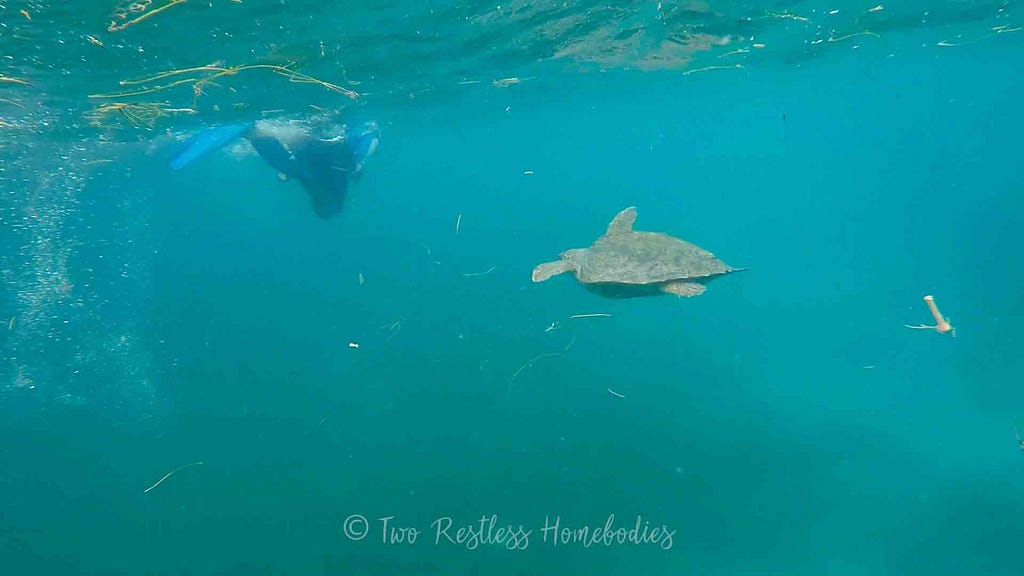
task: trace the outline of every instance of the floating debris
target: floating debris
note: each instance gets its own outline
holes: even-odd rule
[[[741,54],[746,54],[750,52],[750,49],[741,48],[736,50],[719,55],[718,58],[723,58],[729,56]]]
[[[805,23],[810,23],[810,20],[808,18],[789,13],[789,12],[776,13],[766,10],[766,18],[788,19]]]
[[[509,383],[511,385],[522,371],[528,367],[532,367],[534,362],[541,359],[549,357],[560,357],[565,358],[565,354],[553,352],[539,355],[528,361],[516,370],[511,378]]]
[[[165,5],[148,11],[133,19],[122,24],[118,24],[113,20],[108,27],[107,31],[111,33],[121,31],[129,27],[140,23],[174,6],[185,2],[187,0],[171,0]],[[143,9],[151,3],[147,1],[144,3],[135,3],[131,6],[141,6]],[[118,14],[122,19],[127,16]],[[138,8],[132,11],[139,11]]]
[[[739,64],[736,64],[732,66],[709,66],[697,69],[685,71],[684,70],[683,75],[687,75],[695,73],[704,72],[714,70],[721,70],[728,69],[743,68],[743,66]]]
[[[396,321],[379,327],[378,330],[387,329],[389,333],[383,342],[388,342],[401,331],[402,324],[400,319]]]
[[[184,465],[169,472],[154,484],[144,490],[144,493],[147,493],[155,488],[172,475],[178,472],[187,468],[204,464],[204,462],[200,461]]]
[[[230,67],[224,67],[218,62],[209,65],[166,71],[147,78],[136,80],[121,80],[120,86],[138,86],[138,89],[116,93],[91,94],[87,97],[94,99],[115,99],[131,97],[158,92],[183,85],[191,85],[194,97],[192,106],[194,110],[199,97],[204,94],[204,88],[219,78],[236,75],[244,71],[265,70],[287,78],[292,82],[318,85],[332,92],[340,93],[354,100],[360,96],[357,92],[339,86],[301,73],[291,68],[294,64],[284,66],[265,64],[241,65]],[[187,74],[187,77],[171,81],[167,84],[145,87],[158,81]]]
[[[10,83],[28,86],[31,85],[28,81],[0,74],[0,83]]]
[[[502,88],[521,83],[522,80],[520,78],[512,77],[513,78],[508,78],[491,81],[493,86]]]
[[[492,266],[486,270],[481,272],[469,273],[463,273],[462,276],[467,277],[472,277],[485,275],[490,273],[497,269],[495,266]]]
[[[867,36],[880,37],[880,35],[876,33],[869,31],[865,31],[861,32],[853,33],[838,37],[829,37],[827,42],[833,43],[860,36]]]
[[[567,345],[563,348],[563,351],[568,351],[576,341],[576,335],[575,333],[571,333],[571,338]]]
[[[625,399],[627,397],[613,390],[610,387],[606,389],[609,393],[619,398],[621,398]]]
[[[923,297],[930,310],[936,322],[936,325],[926,325],[922,324],[917,326],[905,325],[909,329],[921,329],[934,330],[942,335],[948,333],[955,338],[955,329],[951,324],[948,319],[943,317],[935,304],[933,296],[927,295]]]
[[[91,125],[98,127],[108,127],[111,121],[118,119],[122,120],[135,127],[151,129],[155,127],[157,120],[164,116],[177,113],[196,114],[195,109],[169,108],[167,102],[157,103],[148,102],[136,103],[116,102],[98,107],[86,115]]]

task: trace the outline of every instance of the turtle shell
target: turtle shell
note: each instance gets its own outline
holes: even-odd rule
[[[615,283],[639,285],[691,279],[699,279],[730,272],[731,268],[711,253],[695,245],[662,233],[640,232],[629,232],[622,234],[607,235],[600,238],[590,247],[577,254],[576,277],[583,283]]]

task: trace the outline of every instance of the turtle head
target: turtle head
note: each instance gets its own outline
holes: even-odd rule
[[[560,254],[560,258],[564,261],[572,265],[573,268],[578,269],[582,262],[585,249],[570,249]]]
[[[583,260],[580,254],[584,250],[576,249],[561,252],[559,260],[540,264],[533,270],[532,277],[532,282],[541,282],[546,280],[553,276],[579,269],[579,263]]]

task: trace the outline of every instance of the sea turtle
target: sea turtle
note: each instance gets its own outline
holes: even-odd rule
[[[637,215],[636,207],[629,207],[622,211],[613,219],[604,235],[588,248],[568,250],[562,253],[559,260],[538,265],[533,271],[532,282],[542,282],[555,275],[571,271],[586,288],[609,297],[631,297],[665,293],[688,297],[700,295],[705,291],[705,284],[715,277],[741,270],[729,266],[704,249],[679,239],[660,233],[632,231]]]

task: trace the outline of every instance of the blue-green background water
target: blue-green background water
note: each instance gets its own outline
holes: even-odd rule
[[[581,24],[547,43],[522,44],[549,24],[540,16],[494,29],[494,7],[374,5],[347,17],[312,3],[247,2],[175,7],[117,35],[104,33],[106,6],[95,17],[27,3],[35,23],[69,23],[67,52],[51,52],[53,36],[30,30],[11,2],[4,9],[5,76],[31,79],[32,86],[4,84],[2,167],[3,316],[14,319],[1,338],[0,560],[4,574],[1024,574],[1024,456],[1014,439],[1015,417],[1024,415],[1021,279],[1024,32],[993,32],[993,26],[1023,24],[1015,4],[943,3],[867,12],[868,4],[831,29],[827,5],[786,5],[812,22],[763,17],[765,6],[729,4],[712,15],[672,3],[686,26],[745,37],[676,66],[642,66],[646,40],[612,59],[554,56],[600,27],[653,29],[660,20],[645,2],[604,21],[597,6],[563,5]],[[385,138],[339,219],[318,221],[298,186],[278,180],[258,157],[222,150],[180,173],[165,168],[174,133],[272,108],[293,116],[351,103],[340,95],[265,75],[204,96],[197,114],[164,118],[152,129],[87,125],[88,94],[116,90],[117,80],[226,58],[285,35],[314,58],[303,70],[341,82],[334,60],[361,79],[358,115],[379,121]],[[638,206],[638,228],[680,235],[751,271],[715,281],[700,298],[601,299],[565,276],[532,285],[531,268],[596,238],[619,209]],[[637,517],[676,531],[670,551],[653,545],[555,546],[540,533],[547,515],[573,527],[603,526],[610,513],[628,529]],[[533,530],[527,550],[434,544],[430,523],[446,515],[462,526],[494,514],[500,522]],[[931,322],[924,295],[931,294],[957,327],[956,339],[903,326]],[[381,544],[378,519],[423,530],[416,545]],[[181,47],[180,29],[205,25],[219,43]],[[366,540],[347,539],[342,524],[353,513],[372,520]],[[684,74],[739,56],[744,67]],[[168,106],[189,106],[189,90],[167,97]],[[254,102],[230,114],[243,85]],[[197,461],[150,491],[143,491],[172,469]],[[104,41],[102,64],[82,34]],[[510,76],[525,80],[503,88],[489,81]],[[279,13],[282,31],[266,26]]]

